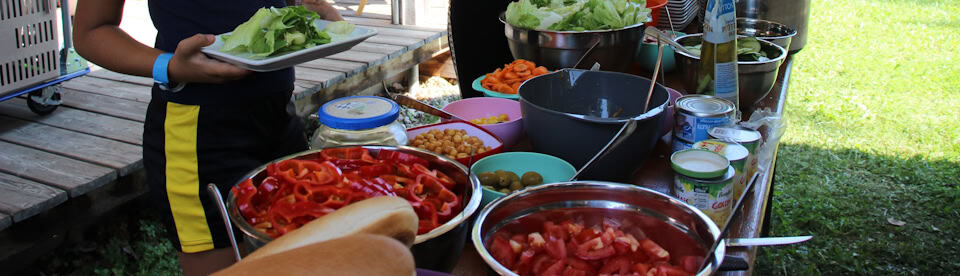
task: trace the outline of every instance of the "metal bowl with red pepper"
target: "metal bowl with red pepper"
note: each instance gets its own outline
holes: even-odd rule
[[[469,226],[467,220],[478,208],[481,197],[481,188],[477,178],[468,174],[468,169],[458,162],[431,152],[406,146],[350,146],[327,148],[303,152],[279,159],[252,171],[232,188],[226,201],[232,223],[242,231],[248,245],[254,249],[317,218],[353,202],[376,196],[397,196],[408,200],[419,217],[419,228],[413,249],[418,267],[444,271],[452,269],[464,244]]]

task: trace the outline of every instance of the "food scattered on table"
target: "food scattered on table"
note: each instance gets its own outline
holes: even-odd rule
[[[505,114],[501,114],[492,116],[485,118],[478,118],[470,120],[470,122],[479,125],[490,124],[494,124],[501,123],[509,121],[509,117]]]
[[[646,8],[646,1],[641,0],[520,0],[509,4],[505,13],[505,19],[509,24],[526,29],[560,31],[581,31],[618,29],[651,21],[650,9]]]
[[[673,255],[647,236],[637,225],[607,217],[596,219],[586,218],[596,223],[585,223],[583,216],[573,219],[544,221],[541,228],[534,226],[525,231],[515,231],[499,230],[487,243],[487,248],[497,262],[520,275],[695,275],[703,258],[696,256],[680,256]]]
[[[419,148],[424,149],[438,153],[454,159],[469,157],[471,152],[478,154],[491,150],[490,146],[484,146],[484,144],[479,138],[468,135],[464,129],[446,129],[442,130],[436,129],[432,129],[427,132],[419,134],[410,142],[410,145]]]
[[[436,108],[441,109],[448,104],[461,99],[461,95],[458,86],[450,81],[438,76],[433,76],[413,86],[408,88],[398,83],[394,83],[390,88],[391,92],[396,93],[402,93],[407,96],[425,103]],[[440,122],[440,118],[405,106],[401,106],[400,111],[400,119],[407,129]]]
[[[291,6],[282,8],[261,8],[247,21],[236,27],[230,35],[221,35],[224,44],[219,51],[235,54],[249,53],[254,59],[280,55],[328,43],[334,40],[331,35],[342,39],[353,31],[354,25],[344,21],[332,22],[323,30],[319,30],[313,22],[320,17],[315,12],[308,10],[302,6]]]
[[[256,185],[249,179],[232,188],[241,214],[250,225],[271,237],[277,237],[296,229],[318,217],[323,216],[351,203],[375,196],[398,196],[408,200],[419,218],[418,234],[424,234],[447,222],[460,212],[462,197],[453,192],[460,183],[430,165],[428,161],[411,154],[383,149],[375,157],[363,147],[335,148],[321,150],[319,158],[308,160],[290,159],[266,165],[267,176]]]
[[[549,73],[549,72],[544,66],[538,66],[533,62],[522,59],[518,59],[507,65],[502,69],[498,68],[492,73],[488,73],[481,82],[482,87],[489,90],[507,94],[517,94],[517,90],[523,82],[533,77]]]
[[[488,189],[508,194],[526,187],[542,184],[543,180],[542,176],[538,173],[534,171],[525,172],[521,178],[514,172],[502,170],[497,170],[492,172],[482,172],[478,174],[481,185]]]
[[[766,52],[761,51],[761,43],[754,37],[741,37],[737,39],[737,49],[738,61],[742,62],[753,61],[758,62],[767,61],[771,60],[766,56]],[[700,54],[702,44],[698,44],[694,45],[684,46],[686,49],[699,56]]]

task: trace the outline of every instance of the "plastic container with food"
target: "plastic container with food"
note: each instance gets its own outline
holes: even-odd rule
[[[524,188],[537,185],[567,181],[576,174],[576,169],[569,163],[555,156],[533,152],[505,152],[486,157],[474,163],[471,167],[471,172],[477,175],[483,187],[483,196],[481,200],[481,208],[490,202],[505,195]]]
[[[487,156],[501,152],[503,148],[503,141],[488,130],[466,121],[454,120],[408,129],[407,134],[410,139],[408,145],[414,147],[424,149],[453,159],[467,166]]]
[[[322,105],[318,112],[319,127],[311,140],[311,147],[316,148],[350,145],[387,145],[391,146],[406,145],[408,140],[406,129],[403,124],[399,122],[399,107],[397,103],[385,98],[373,96],[351,96],[333,100]]]

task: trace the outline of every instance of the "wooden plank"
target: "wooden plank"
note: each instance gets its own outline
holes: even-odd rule
[[[333,71],[337,71],[347,73],[348,76],[361,72],[368,67],[366,63],[347,61],[323,58],[320,58],[298,65],[297,68],[301,67],[305,67],[328,70]]]
[[[365,11],[362,15],[363,17],[372,18],[390,21],[391,20],[391,16],[387,14],[380,14],[374,13],[367,11]],[[343,10],[338,10],[338,11],[341,15],[342,16],[356,16],[356,11],[349,9],[344,8]]]
[[[367,26],[376,26],[397,28],[404,29],[424,31],[443,32],[445,36],[447,30],[446,28],[430,27],[424,26],[406,25],[402,25],[392,24],[390,20],[385,20],[381,19],[360,17],[352,16],[343,16],[344,19],[349,22],[356,25]]]
[[[97,78],[89,77],[80,77],[63,83],[63,87],[102,95],[143,102],[149,102],[151,98],[151,87],[142,85]]]
[[[377,53],[385,54],[389,57],[401,54],[406,51],[407,47],[395,45],[363,42],[351,48],[350,50]]]
[[[0,140],[80,160],[91,163],[109,167],[119,170],[120,175],[127,175],[133,170],[142,168],[142,150],[140,146],[76,132],[57,128],[42,124],[37,124],[15,118],[0,116]]]
[[[0,158],[0,171],[23,178],[35,181],[62,189],[68,192],[70,197],[79,196],[117,179],[117,171],[113,169],[33,149],[10,143],[0,141],[0,152],[4,153]]]
[[[10,216],[2,213],[0,213],[0,230],[2,230],[9,227],[11,224],[12,226],[12,220]]]
[[[423,39],[433,39],[440,36],[442,32],[432,31],[422,31],[410,29],[404,29],[396,27],[402,25],[392,25],[388,27],[382,26],[378,26],[364,25],[356,24],[363,27],[372,29],[377,31],[379,35],[384,35],[393,36],[414,38]]]
[[[387,55],[367,52],[349,50],[347,51],[341,52],[333,55],[327,56],[328,59],[332,59],[348,61],[361,62],[366,64],[371,67],[380,64],[387,59]]]
[[[342,72],[337,72],[318,69],[303,67],[295,69],[295,78],[298,80],[308,81],[317,83],[321,85],[321,87],[325,87],[331,84],[342,80],[346,78],[346,74]]]
[[[8,174],[0,173],[0,212],[5,213],[10,215],[14,222],[18,222],[52,208],[66,201],[67,199],[67,193],[60,189],[49,186]]]
[[[136,121],[140,122],[144,122],[148,103],[123,99],[104,95],[66,88],[65,87],[62,96],[62,105],[73,108],[92,112],[101,113],[108,115]]]
[[[15,98],[0,102],[0,114],[20,119],[44,124],[56,127],[138,145],[142,145],[143,123],[125,119],[65,107],[61,107],[51,114],[41,116],[35,114],[27,108],[25,99]]]
[[[407,49],[414,49],[424,45],[425,41],[424,39],[411,38],[407,37],[403,37],[384,35],[376,35],[366,40],[366,41],[370,42],[395,45],[407,47]]]
[[[124,74],[108,70],[108,69],[99,68],[95,70],[91,68],[91,72],[86,75],[102,79],[118,81],[147,86],[152,86],[154,82],[151,78]]]

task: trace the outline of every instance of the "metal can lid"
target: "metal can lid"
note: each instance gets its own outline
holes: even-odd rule
[[[399,113],[399,108],[398,104],[391,100],[382,97],[372,96],[351,96],[337,99],[325,103],[318,111],[319,122],[332,128],[351,130],[371,129],[389,124],[397,120]]]
[[[727,168],[730,164],[729,160],[724,156],[715,152],[703,149],[688,149],[673,153],[670,158],[671,166],[676,173],[694,178],[703,179],[710,179],[723,176]]]
[[[720,126],[712,128],[708,130],[708,135],[713,138],[734,141],[740,143],[752,143],[760,140],[762,137],[759,131],[758,131],[740,126],[733,125],[729,126]]]
[[[725,156],[730,162],[740,161],[746,159],[749,155],[748,149],[742,145],[734,142],[730,142],[714,139],[710,139],[697,142],[693,145],[694,149],[704,149],[718,153]]]
[[[707,95],[695,94],[681,96],[677,101],[675,107],[681,110],[679,112],[690,114],[699,117],[710,117],[729,116],[734,110],[734,105],[730,101],[723,99]]]

